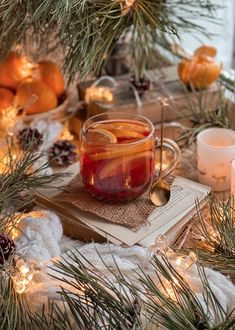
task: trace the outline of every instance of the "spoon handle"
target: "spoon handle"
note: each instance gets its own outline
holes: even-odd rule
[[[161,141],[160,150],[160,163],[159,178],[162,174],[163,160],[163,145],[164,129],[164,110],[165,108],[168,104],[166,99],[162,99],[161,102],[161,128],[160,137]]]

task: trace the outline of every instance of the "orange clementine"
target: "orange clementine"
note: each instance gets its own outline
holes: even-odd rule
[[[59,97],[64,93],[65,87],[64,79],[62,74],[59,68],[55,63],[48,61],[42,61],[40,62],[39,63],[39,69],[40,79],[47,85],[52,89],[53,89],[57,96],[58,97]]]
[[[0,114],[4,108],[5,109],[9,107],[13,104],[14,94],[9,90],[5,88],[1,87],[0,88]]]
[[[26,114],[31,114],[43,112],[46,112],[56,107],[58,102],[55,92],[49,87],[40,80],[27,79],[21,83],[17,89],[16,95],[18,103],[21,107],[26,109]]]
[[[32,74],[32,67],[27,57],[18,54],[14,52],[10,52],[6,58],[5,60],[0,63],[0,85],[6,87],[10,88],[15,90],[21,81]]]
[[[215,63],[213,59],[204,55],[200,55],[198,56],[193,56],[191,60],[184,59],[179,63],[178,67],[178,71],[181,81],[187,85],[191,85],[195,88],[200,89],[205,88],[212,84],[219,76],[221,71],[221,67],[216,63]]]

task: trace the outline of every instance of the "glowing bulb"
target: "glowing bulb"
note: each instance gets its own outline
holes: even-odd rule
[[[70,141],[74,140],[74,137],[70,132],[67,126],[66,125],[63,129],[63,130],[60,137],[61,140],[66,140]]]
[[[173,278],[173,281],[175,285],[179,285],[179,281],[175,278]]]
[[[19,259],[16,265],[16,272],[12,278],[16,292],[20,294],[26,291],[30,286],[31,283],[32,285],[33,276],[39,271],[35,269],[33,264],[32,263],[28,264],[22,259]]]
[[[183,258],[179,257],[176,259],[176,263],[179,267],[181,265],[182,259]]]
[[[0,120],[0,126],[1,136],[5,136],[8,134],[12,133],[12,130],[16,124],[17,120],[18,110],[17,106],[10,106],[10,107],[3,109],[1,113]]]
[[[94,86],[86,89],[85,100],[86,103],[89,103],[93,101],[97,101],[111,103],[113,100],[113,94],[109,87],[100,87]]]
[[[30,271],[28,267],[27,266],[23,266],[20,268],[20,272],[23,274],[25,274],[29,272]]]

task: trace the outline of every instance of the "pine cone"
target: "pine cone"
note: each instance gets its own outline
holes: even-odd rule
[[[16,247],[14,241],[5,234],[1,234],[0,237],[0,264],[4,264],[4,261],[8,259],[13,252],[15,251]]]
[[[42,144],[43,140],[43,135],[36,129],[37,128],[33,129],[29,127],[27,128],[25,128],[19,132],[18,137],[18,141],[21,148],[21,149],[25,150],[30,149],[36,149]]]
[[[151,81],[147,78],[143,77],[145,78],[140,78],[139,81],[136,81],[134,77],[131,78],[131,83],[136,89],[140,97],[141,96],[145,93],[145,92],[150,90],[152,86]]]
[[[50,158],[57,164],[62,166],[65,165],[72,164],[77,158],[76,146],[74,144],[67,140],[60,140],[62,141],[57,141],[52,147],[50,151]]]

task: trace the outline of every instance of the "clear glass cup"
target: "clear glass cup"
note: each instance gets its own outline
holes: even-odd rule
[[[155,175],[155,151],[159,146],[159,138],[155,136],[155,130],[153,124],[146,118],[139,115],[114,112],[108,112],[90,118],[85,122],[81,130],[81,152],[80,156],[81,172],[83,183],[87,191],[93,196],[101,200],[108,202],[119,202],[130,201],[138,197],[148,190],[152,182]],[[176,143],[168,139],[163,139],[164,148],[170,148],[174,154],[174,158],[168,167],[164,169],[163,177],[167,176],[174,168],[180,159],[180,151]]]

